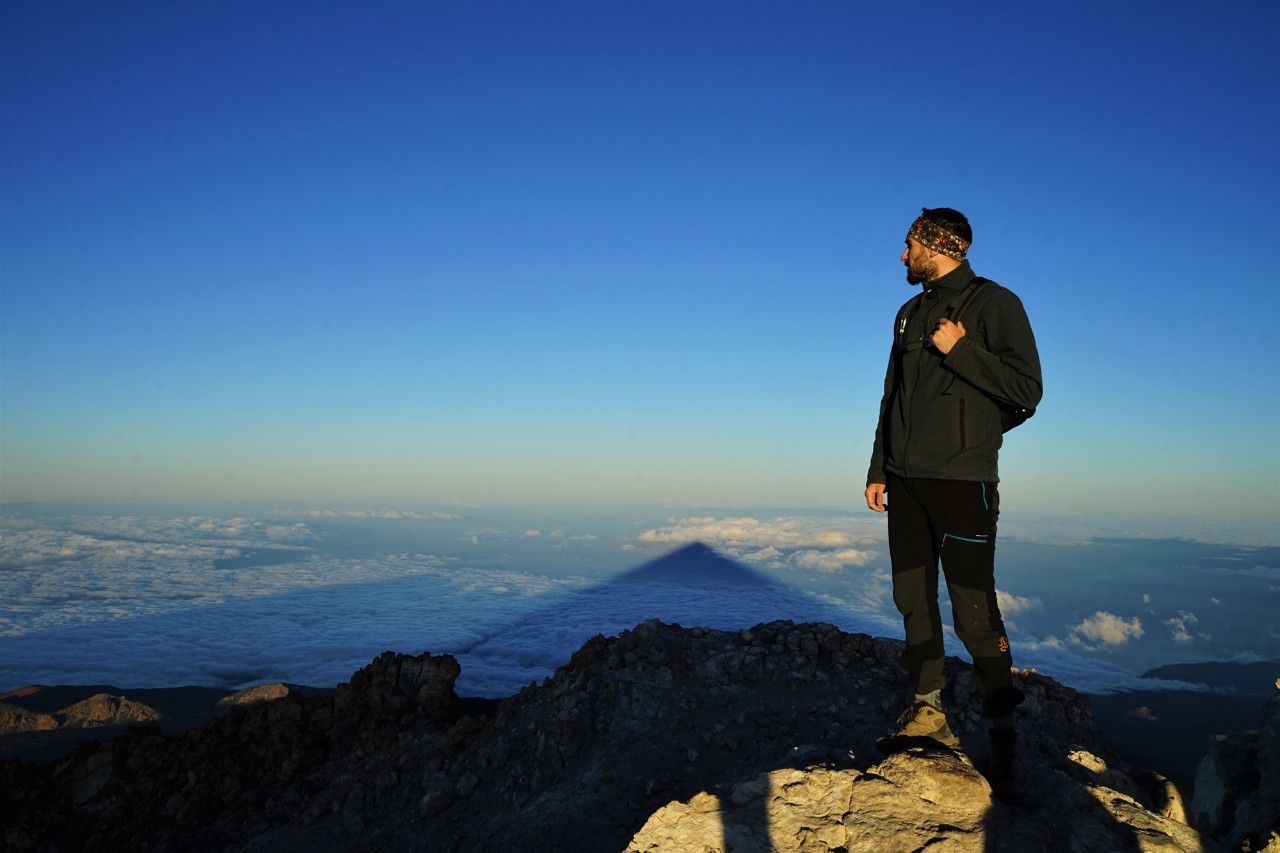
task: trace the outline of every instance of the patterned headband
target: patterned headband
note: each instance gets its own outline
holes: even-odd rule
[[[938,225],[928,220],[924,216],[920,216],[913,223],[908,232],[908,237],[915,239],[927,248],[958,261],[963,261],[971,243],[945,230]]]

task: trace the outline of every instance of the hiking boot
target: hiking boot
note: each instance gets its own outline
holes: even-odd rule
[[[901,749],[915,741],[926,739],[935,741],[949,747],[958,747],[959,740],[950,729],[944,712],[930,704],[919,701],[906,710],[899,718],[900,729],[878,740],[877,745],[886,751]]]

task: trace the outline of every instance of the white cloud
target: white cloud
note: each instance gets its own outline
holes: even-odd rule
[[[827,572],[837,572],[849,566],[857,566],[865,564],[875,555],[871,552],[847,548],[834,551],[805,550],[795,552],[789,559],[789,563],[798,568]]]
[[[1217,567],[1206,571],[1207,574],[1223,575],[1236,578],[1242,577],[1269,580],[1280,580],[1280,566],[1273,566],[1255,565],[1245,569],[1240,569]]]
[[[1037,670],[1049,675],[1059,682],[1082,692],[1094,694],[1107,694],[1119,691],[1144,690],[1180,690],[1207,691],[1206,686],[1177,681],[1143,678],[1128,668],[1112,662],[1087,657],[1071,650],[1075,642],[1066,642],[1054,636],[1040,641],[1020,640],[1014,646],[1015,665],[1020,668]]]
[[[1169,628],[1172,638],[1178,642],[1190,642],[1193,638],[1192,631],[1198,624],[1198,617],[1192,612],[1180,611],[1178,616],[1164,620],[1163,624]],[[1204,640],[1209,638],[1205,635],[1200,635]]]
[[[1042,602],[1036,598],[1019,596],[997,589],[996,593],[998,606],[1002,615],[1008,617],[1017,616],[1042,607]]]
[[[710,517],[670,518],[666,526],[648,530],[639,537],[640,542],[652,544],[672,544],[699,541],[737,559],[766,565],[772,568],[789,568],[828,573],[837,572],[849,567],[866,565],[875,557],[884,538],[883,526],[852,518],[785,517],[762,520],[747,516],[722,518]]]
[[[274,552],[306,552],[306,544],[315,540],[314,534],[302,523],[287,527],[244,519],[100,517],[86,518],[65,519],[59,527],[42,524],[5,525],[0,541],[0,568],[12,569],[88,560],[122,560],[134,564],[180,562],[211,562],[237,557],[246,549],[269,549]]]
[[[1040,640],[1022,640],[1018,645],[1019,651],[1045,649],[1058,650],[1062,650],[1066,648],[1068,644],[1058,637],[1054,636],[1050,636]]]
[[[1099,611],[1072,628],[1073,639],[1083,645],[1088,645],[1085,641],[1110,646],[1117,646],[1142,637],[1144,632],[1141,621],[1137,616],[1127,620],[1105,611]]]
[[[902,629],[901,618],[892,600],[892,582],[890,572],[886,569],[873,569],[859,574],[856,583],[846,585],[837,593],[831,593],[831,600],[839,602],[857,612],[865,614],[873,614],[879,620],[881,635],[892,637],[899,636]]]
[[[769,564],[778,567],[783,567],[779,561],[785,556],[782,552],[771,546],[767,546],[756,551],[747,552],[742,554],[740,558],[749,562]]]
[[[705,517],[671,518],[666,527],[652,529],[639,536],[640,541],[652,543],[682,543],[700,541],[712,547],[759,548],[770,546],[785,550],[846,548],[881,541],[884,534],[874,535],[866,531],[858,532],[854,528],[860,525],[853,519],[820,519],[804,517],[778,518],[764,521],[744,516],[723,518]]]
[[[824,572],[835,572],[843,569],[845,565],[841,559],[833,552],[810,550],[796,552],[790,556],[789,561],[795,567],[808,570],[814,570]]]

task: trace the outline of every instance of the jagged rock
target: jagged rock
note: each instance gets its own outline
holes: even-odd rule
[[[335,711],[340,713],[353,704],[364,705],[378,713],[397,714],[417,709],[439,719],[453,719],[458,712],[458,699],[452,687],[461,671],[456,659],[448,655],[433,657],[428,654],[416,658],[387,651],[354,675],[348,684],[338,686],[335,698]]]
[[[233,706],[225,716],[183,734],[163,735],[156,726],[136,728],[108,743],[82,742],[72,757],[36,769],[16,761],[0,762],[0,814],[5,815],[5,845],[14,850],[140,849],[233,850],[273,829],[343,813],[344,806],[396,785],[396,762],[414,765],[421,756],[412,743],[444,743],[442,719],[458,704],[451,687],[459,668],[451,657],[417,656],[385,655],[355,675],[339,712],[335,696],[306,697],[292,690],[274,702]],[[367,812],[357,806],[346,809],[352,831],[359,831]],[[414,705],[404,691],[425,696],[429,704]]]
[[[624,848],[698,850],[642,835],[647,829],[708,833],[703,847],[787,844],[794,850],[893,849],[894,839],[913,839],[911,849],[972,849],[985,836],[985,850],[1217,850],[1213,843],[1168,817],[1108,747],[1093,723],[1085,697],[1030,670],[1016,673],[1026,699],[1018,721],[1022,737],[1013,786],[1001,777],[992,798],[992,761],[970,668],[949,658],[947,702],[960,751],[883,756],[873,747],[908,699],[899,642],[845,633],[830,625],[775,622],[732,633],[646,622],[616,637],[594,637],[549,678],[489,707],[463,706],[453,689],[460,668],[451,656],[382,654],[329,697],[290,694],[270,703],[238,706],[203,727],[175,735],[139,728],[107,744],[83,744],[75,755],[43,768],[0,762],[0,814],[6,815],[6,841],[14,850],[149,849],[311,851],[617,851]]]
[[[1183,824],[1191,824],[1190,810],[1184,795],[1172,781],[1160,773],[1141,767],[1130,767],[1127,775],[1142,791],[1145,795],[1144,799],[1152,804],[1153,810],[1162,815]]]
[[[1225,839],[1232,849],[1280,850],[1280,695],[1267,701],[1263,709],[1261,727],[1257,730],[1219,736],[1197,769],[1192,809],[1197,827],[1218,838]]]
[[[821,768],[776,771],[767,775],[767,786],[758,779],[746,792],[735,788],[736,827],[748,830],[752,842],[743,849],[795,851],[844,849],[848,850],[909,851],[929,846],[944,850],[953,840],[979,834],[991,805],[991,787],[973,767],[954,754],[925,755],[901,753],[862,773]],[[681,849],[665,845],[640,846],[634,839],[629,850]]]
[[[59,729],[86,729],[146,724],[160,720],[161,714],[146,704],[130,700],[123,696],[100,692],[51,714],[19,707],[5,702],[0,702],[0,734],[36,731],[51,731]],[[20,696],[34,691],[32,687],[8,695]]]
[[[20,732],[41,731],[49,731],[59,728],[59,722],[53,715],[32,711],[2,702],[0,702],[0,734],[8,734]]]
[[[282,699],[289,696],[291,692],[297,692],[287,685],[278,683],[255,686],[224,697],[217,702],[217,706],[229,706],[246,705]]]
[[[127,726],[159,721],[160,714],[145,704],[134,702],[122,696],[99,693],[63,709],[59,715],[62,719],[62,726],[68,728],[90,728],[108,726]]]
[[[626,853],[652,853],[697,850],[742,853],[815,853],[832,850],[847,853],[908,853],[920,850],[988,851],[994,849],[1052,851],[1140,850],[1197,853],[1215,849],[1186,825],[1151,813],[1119,792],[1099,787],[1082,788],[1060,777],[1040,781],[1039,804],[1016,809],[994,799],[990,784],[967,759],[949,751],[913,750],[895,755],[863,772],[816,767],[803,770],[778,770],[734,787],[727,800],[702,792],[687,802],[670,804],[654,814],[626,848]]]

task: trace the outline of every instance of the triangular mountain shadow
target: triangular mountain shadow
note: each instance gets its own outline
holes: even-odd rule
[[[506,696],[564,664],[577,649],[595,634],[616,635],[650,618],[676,624],[734,631],[773,621],[826,622],[852,632],[873,632],[859,614],[841,609],[723,555],[702,543],[691,543],[595,585],[563,594],[508,621],[475,626],[476,640],[464,646],[437,650],[454,654],[463,668],[457,689],[464,695]]]
[[[615,577],[609,582],[623,584],[646,583],[672,583],[688,586],[726,586],[730,587],[753,586],[782,586],[779,582],[763,575],[752,568],[729,558],[700,542],[694,542]]]

